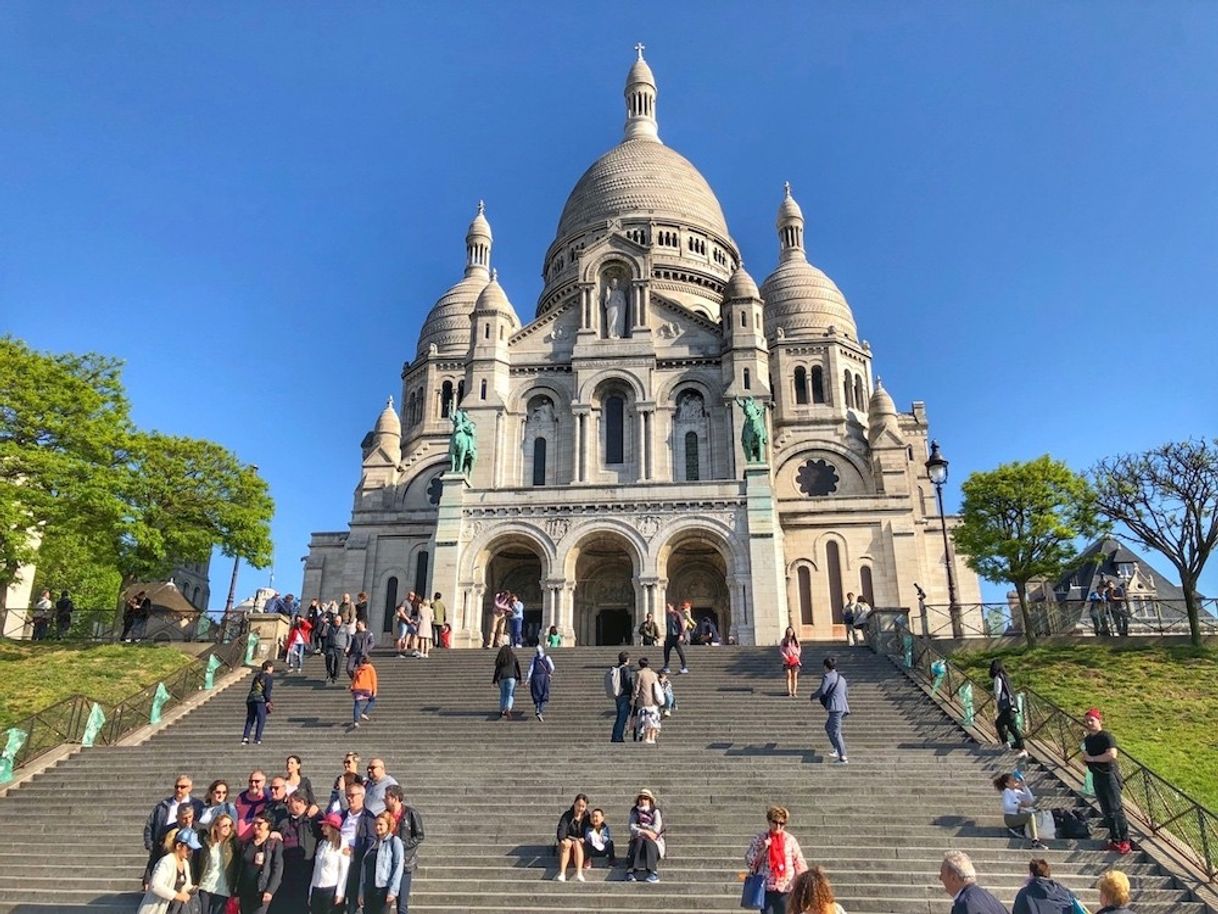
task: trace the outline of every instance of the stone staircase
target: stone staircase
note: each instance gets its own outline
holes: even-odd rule
[[[1009,904],[1025,877],[1030,852],[1005,832],[991,777],[1014,766],[1010,755],[972,742],[887,661],[863,649],[808,644],[800,699],[787,699],[775,648],[690,648],[690,675],[674,677],[680,711],[665,722],[659,747],[608,743],[613,711],[601,683],[617,649],[571,648],[553,651],[557,670],[545,723],[535,721],[526,690],[518,692],[519,720],[499,721],[490,650],[435,651],[429,661],[377,656],[381,693],[373,720],[351,733],[346,689],[321,683],[321,658],[309,658],[304,675],[279,676],[274,713],[262,746],[239,746],[246,688],[238,683],[138,747],[89,749],[41,774],[0,802],[0,911],[134,911],[144,858],[142,821],[179,771],[193,775],[197,795],[217,776],[240,790],[253,767],[280,773],[286,754],[299,754],[320,798],[328,791],[346,750],[382,756],[424,818],[426,836],[412,896],[413,912],[693,912],[738,910],[743,851],[771,803],[786,805],[807,859],[825,867],[848,914],[947,914],[951,904],[936,879],[942,852],[955,847],[971,853],[983,883]],[[659,885],[626,883],[623,869],[595,868],[586,883],[554,881],[553,833],[558,817],[580,790],[605,810],[624,854],[626,812],[642,786],[656,792],[670,833]],[[1140,852],[1120,860],[1097,841],[1052,841],[1046,853],[1057,876],[1095,910],[1094,878],[1118,861],[1136,887],[1133,908],[1141,914],[1202,914],[1179,883]],[[805,698],[816,686],[820,658],[831,649],[850,682],[849,766],[829,765],[822,710]],[[1073,805],[1075,798],[1034,764],[1027,771],[1034,790],[1049,804]],[[661,651],[634,647],[631,654],[659,661]]]

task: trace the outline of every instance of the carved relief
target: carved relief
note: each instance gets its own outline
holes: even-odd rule
[[[545,529],[551,540],[557,543],[565,537],[570,528],[570,521],[565,518],[551,518],[546,522]]]
[[[650,540],[658,533],[661,526],[661,522],[660,518],[653,515],[644,515],[636,520],[635,524],[636,528],[645,539]]]

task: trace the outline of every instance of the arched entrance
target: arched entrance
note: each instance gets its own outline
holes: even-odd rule
[[[629,644],[633,635],[636,600],[636,572],[633,548],[620,534],[606,532],[592,534],[575,546],[573,625],[576,644],[614,645]]]
[[[496,542],[489,550],[490,558],[485,567],[485,587],[482,611],[483,636],[488,639],[493,629],[495,595],[503,591],[508,591],[517,595],[525,607],[524,640],[526,644],[535,644],[539,639],[544,609],[542,582],[544,573],[542,557],[534,544],[525,538],[514,537]]]
[[[729,589],[727,585],[727,563],[718,545],[711,538],[695,534],[684,537],[669,549],[665,567],[667,580],[666,601],[678,606],[685,601],[690,602],[693,618],[700,626],[704,618],[709,618],[722,641],[726,641],[733,622],[731,613]]]

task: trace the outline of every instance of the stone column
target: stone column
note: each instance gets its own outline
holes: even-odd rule
[[[576,585],[574,581],[564,581],[562,589],[560,593],[559,624],[564,640],[573,645],[580,643],[577,638],[574,623],[574,596]]]
[[[583,481],[582,462],[582,457],[584,422],[584,415],[580,412],[576,412],[573,408],[573,426],[574,438],[572,452],[572,480],[577,483]]]
[[[636,427],[635,444],[637,471],[637,481],[642,482],[647,479],[646,465],[647,447],[645,432],[646,421],[643,409],[636,403],[635,412],[635,423]]]
[[[773,644],[780,640],[788,613],[784,571],[782,532],[777,515],[777,508],[768,466],[751,465],[745,468],[746,520],[749,567],[748,575],[737,575],[745,607],[743,618],[749,620],[739,626],[738,635],[741,644]],[[750,611],[757,607],[763,607],[763,617],[757,617]]]
[[[460,543],[463,524],[463,505],[470,485],[463,475],[446,472],[441,477],[441,496],[437,511],[437,520],[431,544],[433,560],[431,590],[451,594],[459,593],[458,569],[460,557]],[[479,635],[477,622],[470,626],[467,619],[467,627],[463,633],[453,632],[458,638],[477,639]]]

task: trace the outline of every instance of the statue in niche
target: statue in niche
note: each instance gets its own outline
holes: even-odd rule
[[[450,471],[468,476],[473,469],[476,459],[476,425],[464,410],[456,408],[451,418],[453,430],[450,440]]]
[[[705,416],[702,399],[699,395],[691,393],[684,396],[679,400],[676,416],[677,422],[696,422],[702,420]]]
[[[626,293],[619,277],[614,276],[607,279],[602,289],[602,303],[604,311],[604,322],[606,338],[611,339],[620,339],[622,335],[622,323],[627,307]]]
[[[530,415],[530,421],[537,423],[552,423],[555,419],[552,403],[547,399],[541,399],[534,402]]]

